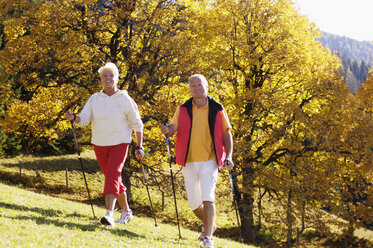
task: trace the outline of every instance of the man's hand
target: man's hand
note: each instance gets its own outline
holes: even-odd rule
[[[177,130],[177,126],[173,124],[170,124],[170,125],[167,123],[163,123],[160,125],[160,129],[162,133],[163,134],[164,134],[168,137],[169,137],[173,136],[176,132]]]
[[[232,162],[232,158],[227,157],[224,162],[224,164],[223,168],[224,168],[230,171],[231,170],[233,169],[234,165],[233,160]]]
[[[169,128],[167,123],[163,123],[162,125],[161,123],[160,129],[162,133],[162,134],[166,134],[167,135],[169,131]]]

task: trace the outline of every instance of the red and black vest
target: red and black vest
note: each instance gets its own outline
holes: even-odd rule
[[[190,137],[192,125],[193,116],[192,107],[192,102],[193,98],[191,98],[179,107],[179,114],[177,130],[177,135],[175,149],[176,159],[176,163],[182,166],[185,166],[189,149]],[[223,109],[222,105],[217,102],[212,98],[208,96],[209,111],[208,112],[208,122],[214,148],[217,163],[220,169],[223,166],[226,155],[224,144],[224,134],[222,117],[223,113]]]

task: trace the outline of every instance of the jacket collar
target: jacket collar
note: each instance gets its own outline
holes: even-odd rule
[[[208,104],[210,109],[211,108],[218,110],[216,111],[221,111],[223,109],[221,104],[220,104],[213,99],[212,97],[208,96],[207,95],[208,99]],[[193,102],[193,97],[189,99],[186,102],[180,106],[183,106],[181,107],[192,108],[193,103],[192,100]]]

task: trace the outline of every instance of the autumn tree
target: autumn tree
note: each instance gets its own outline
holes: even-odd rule
[[[332,101],[341,82],[336,72],[339,65],[337,57],[331,55],[330,51],[325,51],[319,42],[313,40],[318,34],[317,29],[296,11],[291,1],[280,0],[276,1],[257,0],[253,1],[215,1],[210,10],[210,15],[204,17],[207,26],[200,31],[211,34],[201,43],[207,43],[211,46],[202,53],[206,61],[210,61],[210,67],[215,69],[210,74],[215,84],[212,89],[225,104],[231,119],[235,143],[236,187],[239,193],[237,197],[242,225],[241,230],[246,241],[255,241],[257,233],[254,217],[254,195],[260,177],[269,176],[263,180],[273,182],[265,187],[270,191],[278,191],[287,196],[295,194],[292,188],[283,188],[279,185],[275,185],[276,181],[272,176],[277,173],[268,174],[265,170],[272,165],[283,167],[282,172],[287,174],[287,186],[292,186],[292,176],[295,172],[296,160],[299,155],[307,156],[307,152],[312,152],[309,145],[320,132],[308,132],[313,120],[318,117],[317,112]],[[287,224],[289,232],[288,237],[290,243],[293,231],[290,211]],[[300,190],[295,193],[301,195]],[[289,200],[295,200],[295,196]]]
[[[114,61],[121,70],[120,89],[127,89],[140,107],[145,122],[155,120],[159,123],[165,112],[161,107],[155,111],[150,108],[154,106],[158,107],[160,102],[166,105],[168,99],[162,93],[158,93],[161,87],[166,86],[163,92],[173,87],[166,88],[184,77],[199,65],[190,62],[193,52],[188,41],[190,34],[187,20],[197,8],[191,3],[180,4],[173,1],[78,1],[20,1],[14,5],[10,2],[3,1],[3,17],[6,46],[1,52],[1,63],[4,69],[4,75],[13,79],[7,81],[10,88],[6,91],[16,102],[10,106],[3,126],[6,131],[17,131],[25,134],[28,142],[25,146],[31,151],[37,150],[37,140],[40,139],[44,142],[55,142],[62,137],[68,126],[60,121],[63,112],[70,108],[81,105],[90,95],[99,89],[97,70],[105,61]],[[24,111],[24,115],[20,116],[18,111]],[[60,100],[55,100],[54,96],[60,96]]]
[[[343,142],[343,169],[340,175],[338,184],[340,191],[340,197],[337,214],[341,216],[347,221],[347,225],[344,229],[345,243],[349,244],[353,241],[355,229],[372,225],[373,221],[372,209],[373,205],[372,182],[372,178],[373,148],[372,144],[373,140],[372,89],[373,81],[371,75],[366,82],[359,89],[356,95],[352,96],[345,115],[348,120],[349,126],[345,131]]]
[[[163,136],[158,131],[159,124],[174,111],[176,95],[184,95],[186,87],[176,84],[189,76],[191,72],[197,70],[199,64],[191,59],[196,52],[190,41],[192,36],[188,28],[190,19],[200,3],[192,1],[179,2],[162,0],[156,1],[132,1],[122,0],[114,1],[76,0],[34,1],[22,0],[15,3],[11,1],[1,1],[2,20],[4,24],[5,46],[0,52],[0,64],[3,69],[4,85],[9,102],[1,125],[8,135],[15,135],[21,137],[23,147],[28,153],[48,150],[58,150],[69,144],[73,145],[68,123],[64,121],[63,113],[68,109],[79,111],[91,93],[97,92],[100,88],[97,69],[107,61],[115,62],[120,70],[119,89],[126,89],[138,104],[145,124],[145,145],[148,159],[143,162],[149,166],[162,167],[167,162],[165,149]],[[128,175],[123,177],[129,180],[139,164],[130,157],[125,168]],[[89,128],[79,129],[80,144],[89,144]],[[169,180],[154,180],[154,184],[169,182]],[[124,182],[130,190],[131,182]]]
[[[11,88],[8,94],[13,94],[13,99],[21,100],[10,106],[4,126],[5,131],[16,130],[29,135],[27,147],[31,150],[36,150],[37,139],[50,142],[59,139],[68,126],[59,123],[63,112],[84,102],[88,96],[99,89],[97,70],[104,62],[111,61],[118,64],[121,74],[120,89],[127,89],[140,105],[153,105],[159,100],[154,98],[155,92],[162,86],[180,76],[175,72],[182,71],[177,61],[184,50],[179,48],[185,44],[186,37],[181,27],[184,20],[181,14],[186,7],[172,1],[78,1],[20,1],[14,5],[8,1],[2,3],[8,8],[3,8],[4,24],[6,47],[1,52],[3,73],[12,77]],[[20,116],[17,107],[24,104],[24,115]],[[55,95],[61,95],[63,99],[52,104]],[[41,130],[35,132],[36,127],[45,127]],[[22,91],[21,98],[14,93]],[[39,107],[45,103],[47,110]],[[143,119],[152,118],[146,114]]]
[[[289,247],[309,225],[323,227],[318,215],[313,217],[307,209],[329,206],[336,212],[339,205],[353,213],[346,217],[353,227],[368,209],[354,204],[353,197],[361,193],[369,195],[366,188],[361,188],[371,163],[371,133],[372,101],[368,82],[358,94],[359,102],[350,95],[336,72],[340,64],[338,58],[322,47],[315,39],[319,34],[316,27],[298,13],[291,0],[220,0],[216,1],[124,0],[99,1],[95,0],[12,1],[0,0],[0,11],[4,34],[0,49],[1,103],[3,107],[1,126],[6,133],[21,138],[23,147],[29,152],[35,152],[49,146],[58,148],[71,141],[68,123],[63,118],[63,114],[68,108],[78,112],[89,96],[100,89],[97,69],[107,61],[115,62],[120,70],[119,89],[126,89],[138,104],[144,121],[145,143],[147,158],[143,160],[152,176],[150,181],[162,191],[170,180],[162,180],[162,169],[167,163],[164,137],[159,130],[160,122],[170,119],[177,105],[189,98],[186,80],[193,73],[203,73],[209,80],[209,93],[225,105],[233,127],[234,143],[234,182],[241,220],[241,228],[245,241],[254,242],[258,234],[258,226],[255,222],[255,194],[257,188],[264,188],[266,194],[276,195],[276,200],[282,208],[280,219],[270,218],[272,224],[286,223],[286,237]],[[129,176],[139,168],[138,163],[128,158]],[[88,143],[89,129],[79,129],[81,142]]]

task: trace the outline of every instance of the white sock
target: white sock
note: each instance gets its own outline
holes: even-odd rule
[[[107,210],[107,214],[111,217],[113,217],[113,211]]]
[[[122,209],[122,212],[127,213],[131,213],[132,212],[131,209],[128,209],[128,211],[125,211],[125,209]]]

